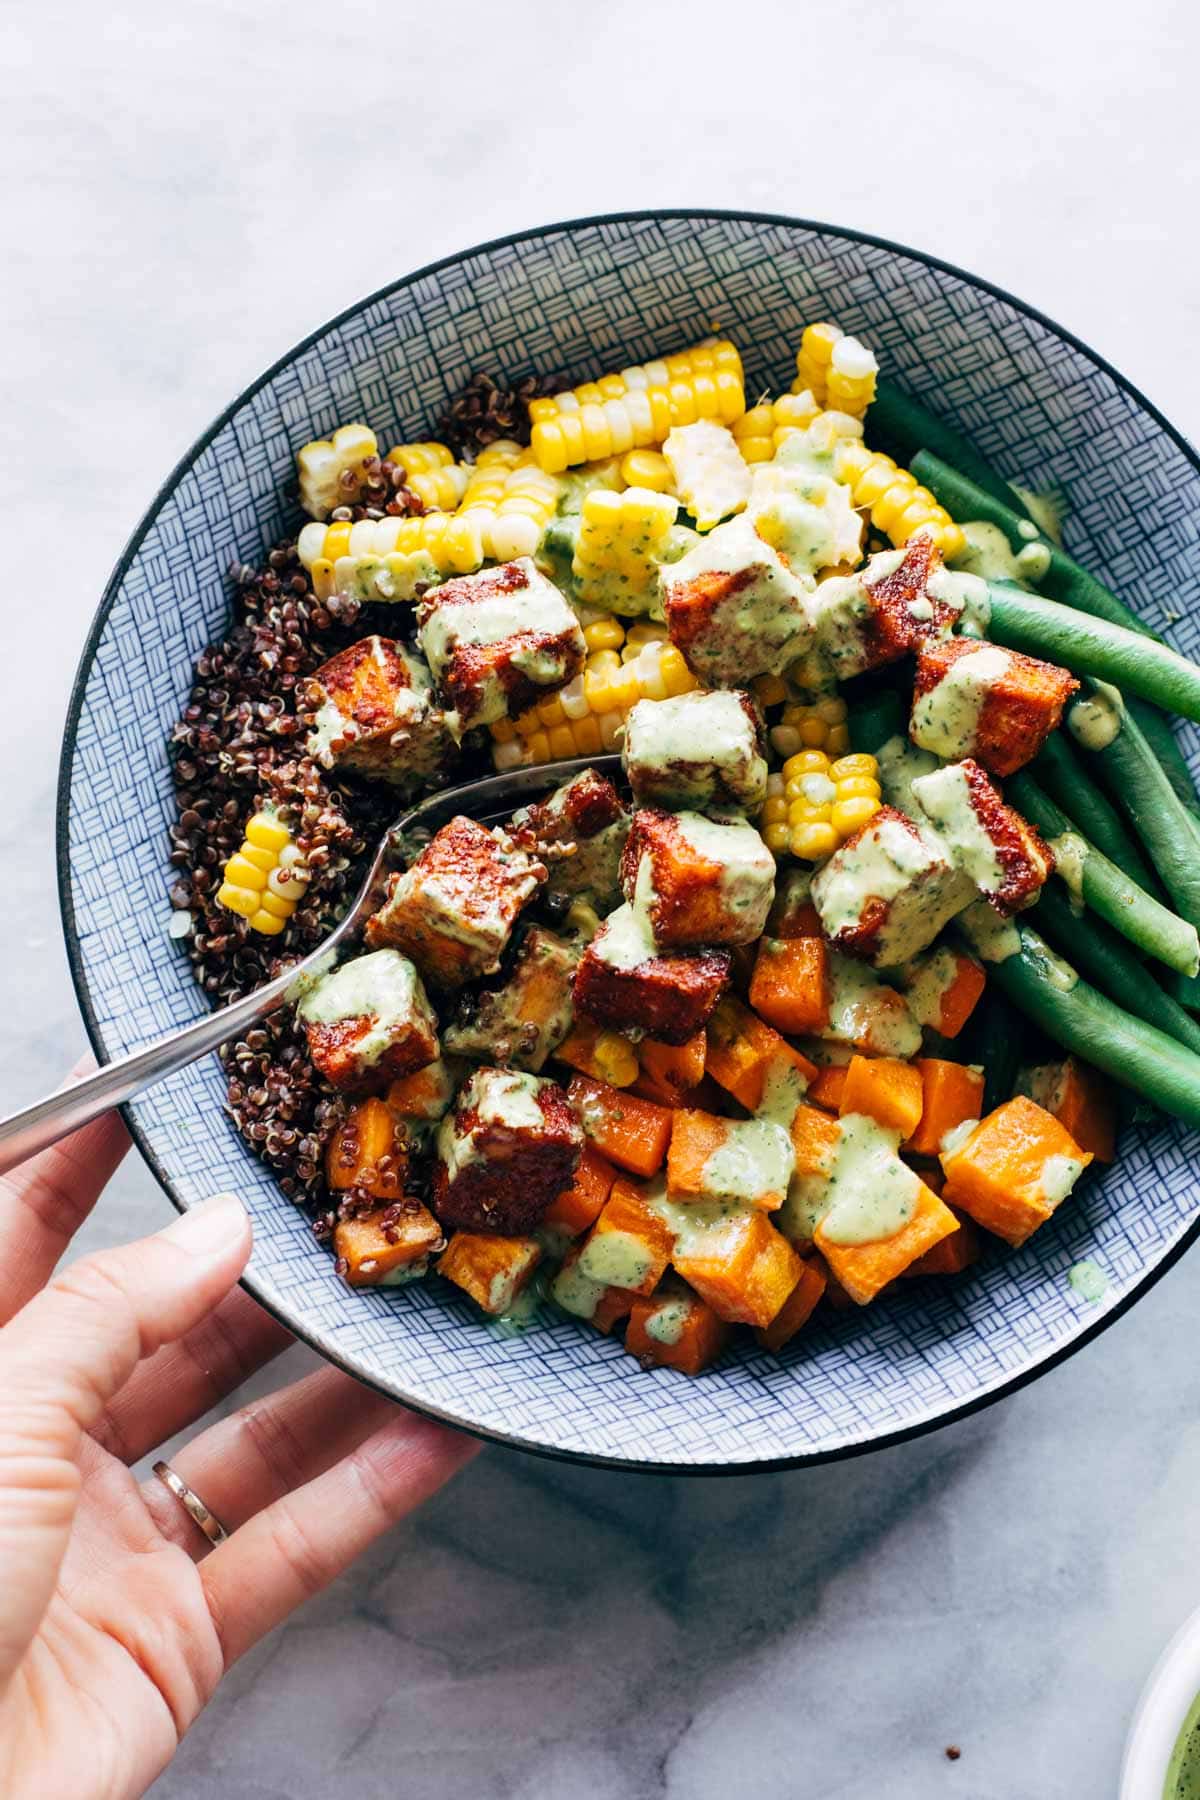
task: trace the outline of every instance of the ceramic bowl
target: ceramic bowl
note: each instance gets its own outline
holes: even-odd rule
[[[1123,378],[1068,333],[988,284],[911,250],[788,217],[659,212],[566,223],[485,245],[418,271],[352,308],[287,354],[233,402],[167,479],[114,571],[86,645],[67,723],[59,808],[61,899],[74,979],[97,1055],[109,1059],[197,1016],[204,1003],[168,927],[166,833],[173,806],[165,745],[200,648],[225,630],[232,560],[254,561],[289,525],[285,504],[297,446],[351,419],[366,419],[385,443],[421,437],[472,371],[566,370],[579,379],[697,340],[716,322],[741,345],[751,394],[786,389],[802,325],[829,316],[874,345],[887,371],[977,440],[1005,474],[1070,495],[1069,547],[1187,652],[1198,643],[1200,466],[1184,440]],[[127,1110],[137,1145],[177,1206],[229,1187],[244,1195],[256,1227],[248,1288],[322,1355],[409,1405],[485,1436],[548,1454],[643,1468],[714,1471],[793,1465],[862,1451],[936,1426],[983,1404],[1050,1367],[1122,1311],[1181,1250],[1196,1230],[1195,1140],[1169,1122],[1126,1133],[1119,1165],[1088,1185],[1020,1252],[995,1255],[963,1280],[914,1282],[870,1309],[808,1329],[779,1361],[749,1345],[701,1380],[641,1369],[616,1342],[557,1317],[504,1337],[440,1280],[393,1292],[350,1291],[222,1113],[223,1075],[212,1057],[160,1085]],[[1084,1300],[1067,1277],[1087,1257],[1108,1281],[1100,1302]]]

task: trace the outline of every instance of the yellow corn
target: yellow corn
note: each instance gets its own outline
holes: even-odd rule
[[[480,457],[468,481],[458,511],[459,519],[477,523],[485,556],[501,562],[535,554],[547,526],[557,509],[561,488],[557,478],[522,459],[507,465],[497,457],[486,462]]]
[[[776,856],[789,849],[793,856],[806,860],[821,860],[872,817],[882,802],[875,757],[864,753],[843,755],[832,761],[826,750],[809,746],[787,757],[781,770],[782,792],[770,781],[763,814],[763,837]],[[846,730],[843,724],[827,727],[827,735]],[[817,709],[793,709],[813,713]],[[819,703],[832,708],[832,701]]]
[[[766,674],[754,678],[750,685],[755,698],[763,709],[784,703],[789,697],[790,689],[782,677],[772,674]]]
[[[808,748],[822,752],[828,757],[842,755],[849,747],[846,703],[839,697],[832,695],[810,704],[795,702],[786,704],[777,724],[770,729],[770,745],[781,758],[789,759]]]
[[[444,512],[430,512],[417,517],[310,524],[302,529],[297,546],[301,562],[309,571],[317,598],[324,599],[337,592],[365,599],[401,600],[414,598],[416,582],[430,583],[451,575],[473,573],[481,567],[485,553],[479,518]]]
[[[297,456],[300,502],[306,512],[315,519],[325,518],[336,507],[356,498],[358,490],[356,483],[343,484],[342,476],[352,476],[364,463],[378,454],[377,439],[365,424],[356,423],[340,427],[330,438],[311,441],[301,448]]]
[[[710,530],[723,519],[744,509],[750,494],[750,472],[729,430],[707,419],[671,430],[662,449],[674,477],[672,486],[702,532]]]
[[[643,619],[630,625],[625,635],[625,640],[620,650],[620,658],[622,662],[630,661],[638,656],[647,643],[655,642],[666,643],[669,635],[665,624]]]
[[[806,429],[816,417],[820,409],[810,391],[785,394],[775,401],[764,401],[744,414],[731,428],[741,454],[748,464],[770,461],[789,432]]]
[[[870,349],[829,321],[809,325],[804,331],[796,360],[797,373],[792,392],[797,395],[807,391],[820,405],[861,419],[874,397],[878,364]]]
[[[583,671],[568,686],[512,721],[499,721],[491,726],[494,766],[500,772],[568,757],[596,755],[619,747],[619,738],[628,712],[639,699],[662,699],[694,690],[698,685],[677,649],[662,638],[644,638],[634,656],[623,663],[615,648],[604,648],[590,653]]]
[[[631,486],[618,494],[609,489],[595,489],[584,497],[572,567],[580,598],[586,603],[617,608],[624,612],[645,611],[657,593],[658,569],[679,510],[675,497]]]
[[[628,1087],[636,1080],[640,1071],[640,1063],[633,1045],[617,1032],[602,1030],[597,1034],[591,1047],[591,1058],[599,1078],[616,1088]]]
[[[626,485],[663,493],[673,491],[673,478],[670,464],[660,451],[652,449],[638,449],[627,452],[620,464],[620,474]]]
[[[672,428],[707,419],[729,424],[744,412],[743,372],[739,353],[729,340],[710,339],[680,353],[620,371],[553,396],[530,401],[532,452],[539,466],[552,474],[585,462],[661,444]]]
[[[943,555],[950,561],[966,548],[962,529],[907,469],[901,468],[884,453],[871,451],[859,439],[845,438],[836,442],[833,448],[835,477],[849,488],[854,506],[869,509],[872,524],[898,548],[906,544],[918,531],[930,532]]]
[[[216,898],[219,904],[247,919],[251,929],[270,936],[282,932],[310,881],[310,875],[288,829],[271,810],[254,814],[247,825],[241,848],[228,859]]]
[[[403,468],[407,487],[418,496],[428,510],[454,511],[462,500],[471,472],[467,465],[456,463],[448,446],[435,442],[419,442],[395,446],[388,453],[386,460]]]

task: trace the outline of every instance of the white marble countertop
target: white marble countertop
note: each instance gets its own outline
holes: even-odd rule
[[[52,835],[57,748],[75,658],[111,564],[165,471],[241,385],[325,316],[409,268],[482,238],[558,217],[662,203],[793,211],[907,240],[1007,285],[1114,359],[1184,430],[1200,431],[1193,108],[1176,83],[1200,52],[1200,15],[1175,0],[1107,10],[1013,0],[1003,13],[932,0],[826,11],[760,0],[742,74],[729,7],[702,0],[685,9],[619,0],[591,9],[515,0],[505,8],[177,0],[174,6],[46,0],[10,15],[0,40],[6,192],[0,220],[9,558],[0,629],[0,739],[11,775],[0,815],[0,917],[8,950],[0,1035],[0,1096],[13,1105],[55,1082],[84,1043],[56,921]],[[455,1487],[237,1670],[156,1790],[166,1800],[305,1800],[403,1795],[406,1800],[726,1800],[745,1794],[852,1800],[1093,1800],[1114,1793],[1122,1736],[1141,1681],[1169,1632],[1200,1599],[1195,1553],[1200,1466],[1195,1355],[1200,1258],[1193,1253],[1101,1340],[1034,1387],[931,1439],[805,1474],[687,1482],[579,1470],[489,1450]],[[89,1229],[88,1242],[119,1241],[165,1220],[168,1202],[131,1159]]]

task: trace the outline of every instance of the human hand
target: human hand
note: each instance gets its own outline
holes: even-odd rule
[[[243,1409],[199,1435],[171,1464],[232,1534],[215,1550],[162,1481],[136,1482],[129,1466],[193,1421],[289,1344],[284,1330],[235,1285],[251,1251],[251,1228],[240,1201],[225,1195],[191,1211],[154,1237],[78,1260],[56,1276],[52,1270],[128,1147],[124,1126],[112,1114],[0,1181],[0,1695],[0,1790],[8,1800],[123,1800],[142,1793],[164,1767],[228,1667],[468,1460],[476,1445],[395,1406],[337,1371],[325,1368]]]

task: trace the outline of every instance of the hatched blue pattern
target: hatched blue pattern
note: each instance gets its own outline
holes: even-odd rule
[[[563,370],[580,379],[693,341],[717,323],[743,347],[751,392],[786,388],[802,324],[829,315],[876,346],[887,369],[971,434],[1002,470],[1032,486],[1060,486],[1071,496],[1070,547],[1187,653],[1200,653],[1196,546],[1200,480],[1193,460],[1132,394],[1047,324],[961,276],[891,249],[792,222],[709,216],[623,219],[551,229],[464,256],[370,300],[295,352],[243,399],[168,483],[113,585],[80,678],[77,729],[65,752],[61,844],[76,976],[98,1049],[111,1057],[197,1015],[203,1002],[168,935],[166,832],[172,809],[164,742],[188,688],[194,655],[224,628],[229,562],[255,559],[284,529],[282,499],[300,442],[363,417],[386,443],[419,437],[473,370]],[[1175,1125],[1127,1134],[1121,1166],[1086,1187],[1023,1253],[995,1255],[965,1281],[917,1285],[867,1312],[806,1333],[781,1362],[751,1348],[700,1381],[640,1369],[617,1343],[557,1319],[506,1339],[440,1281],[389,1295],[345,1290],[295,1213],[222,1116],[222,1074],[212,1058],[166,1082],[130,1109],[141,1143],[181,1204],[229,1187],[245,1195],[256,1222],[251,1284],[305,1339],[384,1390],[465,1425],[554,1452],[639,1464],[728,1467],[839,1454],[930,1424],[1030,1373],[1110,1313],[1177,1244],[1196,1218],[1195,1140]],[[1111,1282],[1102,1306],[1086,1307],[1066,1282],[1070,1264],[1087,1255]]]

